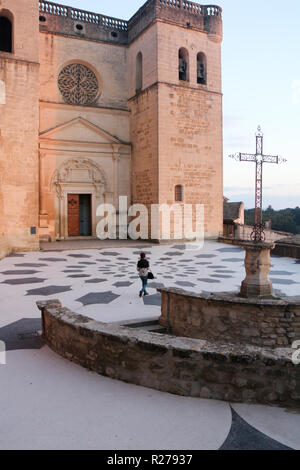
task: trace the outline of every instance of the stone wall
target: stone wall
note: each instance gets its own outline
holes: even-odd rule
[[[235,229],[235,239],[240,240],[251,240],[251,235],[253,232],[253,226],[244,225],[238,224],[236,224]],[[289,235],[289,234],[285,232],[281,232],[270,229],[266,229],[264,230],[265,236],[265,242],[269,243],[274,242],[283,238]]]
[[[67,193],[91,194],[92,235],[96,237],[96,228],[100,218],[96,216],[97,207],[104,202],[114,204],[118,209],[117,200],[119,195],[131,197],[130,189],[131,171],[130,156],[129,111],[127,107],[128,89],[127,50],[119,45],[92,42],[79,37],[55,35],[44,32],[39,35],[40,55],[40,86],[39,90],[40,106],[40,174],[41,209],[45,234],[53,240],[68,237]],[[61,70],[71,62],[83,64],[92,70],[98,79],[99,91],[96,101],[87,107],[66,103],[58,87],[58,77]],[[77,177],[71,177],[59,187],[52,182],[62,167],[73,166],[77,164]],[[95,168],[98,173],[102,173],[106,184],[94,183],[90,176]],[[84,166],[90,170],[88,176],[86,171],[78,172]]]
[[[0,11],[11,19],[13,27],[12,53],[0,52],[0,81],[2,85],[2,96],[0,102],[0,220],[1,233],[5,236],[5,247],[3,253],[7,252],[7,246],[12,251],[35,250],[39,248],[38,237],[37,233],[39,196],[38,189],[39,176],[38,155],[38,128],[39,124],[38,101],[39,68],[38,43],[38,6],[36,0],[1,0]]]
[[[89,40],[122,44],[125,45],[133,41],[156,20],[162,21],[175,24],[182,26],[204,31],[212,38],[222,35],[222,8],[215,6],[202,6],[197,3],[180,0],[148,0],[137,12],[132,18],[128,21],[74,8],[70,6],[65,6],[42,0],[39,2],[40,20],[40,27],[41,31],[45,31],[52,32],[56,34],[85,38]]]
[[[0,259],[4,258],[6,256],[10,253],[11,250],[10,249],[9,244],[7,240],[7,237],[3,234],[1,235],[0,236]]]
[[[88,67],[94,72],[98,80],[99,92],[97,99],[89,106],[79,106],[83,113],[89,112],[96,113],[96,108],[127,110],[128,88],[127,49],[119,45],[97,43],[80,38],[75,38],[71,36],[59,36],[51,33],[41,32],[38,37],[39,43],[39,52],[41,68],[40,73],[40,81],[39,98],[41,102],[54,103],[64,105],[64,109],[59,108],[55,110],[58,114],[57,119],[60,123],[68,122],[64,115],[72,113],[60,92],[57,81],[60,72],[67,64],[79,62]],[[44,112],[41,121],[41,132],[52,127],[57,123],[53,121],[53,111],[48,111],[49,117]],[[114,123],[113,133],[128,141],[128,126],[123,127],[120,123]],[[107,128],[107,116],[103,115],[104,122],[101,127],[101,120],[99,120],[100,127]]]
[[[278,256],[296,258],[294,259],[300,260],[300,245],[299,240],[297,243],[296,240],[293,244],[293,240],[292,238],[291,242],[284,241],[280,241],[276,243],[274,250],[271,253]]]
[[[158,183],[158,175],[159,171],[158,164],[158,115],[157,110],[158,90],[156,85],[141,93],[129,102],[131,113],[131,131],[132,153],[132,202],[135,204],[145,204],[150,208],[150,204],[158,204],[158,194],[159,190]]]
[[[171,205],[175,202],[174,196],[176,184],[183,186],[185,204],[203,204],[205,212],[204,217],[204,230],[206,238],[217,238],[222,231],[223,211],[222,134],[222,98],[218,95],[210,95],[204,90],[196,90],[179,86],[161,84],[159,88],[159,127],[161,131],[159,137],[159,202]]]
[[[272,249],[271,255],[294,258],[300,260],[300,245],[299,241],[294,240],[294,235],[283,232],[279,232],[271,230],[265,230],[266,240],[267,243],[275,242],[275,247],[276,248]],[[241,240],[249,240],[254,227],[250,227],[246,230],[247,238],[236,238],[235,233],[236,225],[225,224],[223,234],[224,232],[224,237],[219,237],[219,240],[221,243],[238,245]],[[283,241],[283,238],[289,236],[289,239],[285,238]]]
[[[162,294],[162,314],[159,320],[160,325],[168,328],[170,332],[175,335],[211,341],[237,343],[273,348],[284,347],[291,347],[294,340],[300,339],[300,301],[287,300],[261,300],[240,298],[232,293],[216,294],[196,294],[175,288],[158,289]]]
[[[40,31],[53,33],[63,35],[70,37],[84,38],[96,42],[104,42],[122,44],[128,44],[128,39],[127,22],[122,20],[115,20],[96,13],[84,14],[81,10],[75,9],[71,7],[63,8],[60,11],[52,9],[51,11],[52,2],[46,2],[40,1]],[[108,19],[109,21],[105,24]],[[56,6],[61,7],[61,5]]]
[[[0,252],[5,254],[8,246],[13,250],[35,250],[39,248],[38,236],[51,240],[68,237],[67,190],[75,194],[90,194],[92,199],[92,235],[95,236],[97,223],[96,208],[102,202],[117,204],[118,195],[126,195],[132,203],[153,204],[173,204],[175,200],[175,185],[183,185],[186,204],[205,204],[206,237],[217,237],[222,231],[222,103],[221,76],[222,10],[216,7],[181,1],[149,0],[129,22],[44,1],[30,0],[1,0],[0,10],[9,11],[14,23],[13,53],[0,53],[0,225],[6,245]],[[65,102],[56,81],[63,67],[75,62],[87,66],[95,73],[99,83],[99,93],[91,105],[72,105]],[[76,159],[87,159],[105,175],[107,184],[98,185],[84,179],[82,171],[78,181],[66,181],[64,188],[55,186],[55,178],[60,169]],[[180,82],[178,75],[178,54],[181,47],[187,48],[190,59],[190,82]],[[207,61],[207,85],[197,84],[197,53],[205,54]],[[140,51],[143,55],[143,89],[136,94],[136,56]],[[133,147],[133,157],[131,162],[131,142]]]
[[[300,407],[300,368],[291,362],[292,349],[285,349],[269,351],[261,348],[228,344],[218,345],[205,341],[160,335],[113,325],[103,324],[74,313],[60,305],[59,301],[37,302],[42,311],[43,327],[43,338],[50,348],[67,359],[102,375],[127,382],[179,395],[230,401],[269,404],[283,406]]]
[[[206,33],[159,22],[157,26],[158,42],[158,75],[159,87],[158,91],[159,165],[159,203],[172,205],[175,201],[175,185],[183,185],[184,204],[203,204],[205,209],[205,225],[204,230],[206,238],[218,237],[222,231],[223,215],[223,155],[222,130],[221,35],[217,41],[211,41]],[[179,81],[178,72],[178,52],[181,47],[185,48],[189,55],[189,82]],[[200,52],[206,55],[207,61],[207,85],[197,84],[197,56]]]
[[[132,167],[132,191],[134,203],[163,204],[173,205],[175,201],[175,186],[183,185],[184,204],[203,204],[205,209],[205,226],[204,230],[206,238],[216,238],[222,233],[223,215],[222,91],[221,76],[221,36],[216,40],[210,40],[206,32],[158,21],[152,24],[130,44],[128,55],[129,61],[129,86],[131,117]],[[178,52],[184,46],[189,55],[189,82],[180,81],[178,74]],[[207,85],[197,84],[197,53],[204,53],[207,59]],[[136,57],[140,52],[143,57],[143,89],[136,94]]]
[[[129,99],[128,103],[130,110],[130,138],[132,145],[132,202],[135,204],[146,204],[149,209],[151,204],[158,204],[158,195],[159,191],[158,180],[159,171],[158,152],[158,141],[159,137],[158,128],[158,87],[157,82],[158,74],[157,70],[158,66],[157,47],[157,25],[155,24],[149,28],[129,47],[128,52],[129,92]],[[136,93],[136,60],[137,56],[141,51],[143,59],[143,83],[142,90]]]

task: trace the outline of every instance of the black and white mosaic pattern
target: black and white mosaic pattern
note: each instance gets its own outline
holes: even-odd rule
[[[159,315],[159,308],[157,297],[153,304],[148,300],[141,312],[141,302],[138,296],[140,284],[136,270],[136,264],[140,250],[132,247],[115,250],[95,249],[81,252],[67,251],[53,254],[27,253],[9,257],[2,261],[0,273],[0,285],[4,291],[3,300],[11,295],[11,288],[21,297],[49,298],[60,295],[65,303],[74,310],[102,321],[120,321],[124,319],[141,318],[151,315]],[[244,251],[238,247],[232,247],[210,242],[201,250],[194,250],[191,245],[155,246],[145,249],[155,276],[155,281],[149,282],[149,293],[154,296],[153,289],[166,286],[181,287],[194,292],[204,292],[210,289],[215,292],[228,291],[236,291],[244,277]],[[271,278],[275,289],[292,296],[299,295],[300,267],[293,259],[274,257]],[[111,291],[111,298],[105,310],[99,310],[99,299],[93,300],[93,291],[88,287],[96,285],[100,295]],[[78,300],[90,295],[89,302],[82,302]],[[22,258],[22,262],[16,262],[18,257]],[[123,309],[118,308],[121,302]],[[38,287],[33,286],[40,283]]]
[[[181,287],[190,291],[207,293],[237,290],[245,275],[243,269],[244,253],[241,249],[208,242],[202,251],[187,249],[182,245],[146,247],[155,280],[148,282],[148,296],[139,299],[141,283],[135,268],[140,251],[138,247],[104,250],[66,251],[54,254],[27,253],[11,256],[0,261],[0,340],[6,343],[7,365],[0,365],[1,376],[7,385],[2,390],[1,422],[7,430],[0,438],[1,449],[16,448],[55,448],[131,448],[154,448],[178,448],[237,450],[279,450],[300,449],[300,415],[275,408],[239,405],[189,398],[177,397],[107,379],[93,374],[62,359],[45,347],[41,338],[41,318],[35,304],[37,300],[59,298],[66,307],[96,320],[109,323],[156,318],[160,315],[161,296],[155,289],[166,286]],[[299,296],[300,264],[291,259],[273,257],[271,277],[276,291],[295,297]],[[174,432],[170,433],[164,425],[170,422],[171,415]],[[39,417],[39,421],[32,428],[32,417]],[[147,434],[142,424],[147,421]],[[126,422],[124,431],[119,423]],[[72,441],[68,431],[72,427]],[[22,420],[15,421],[22,414]],[[86,430],[82,423],[88,423]]]
[[[0,286],[3,292],[2,297],[5,309],[6,299],[11,297],[13,290],[18,298],[32,297],[31,303],[41,298],[61,297],[63,302],[75,311],[104,322],[114,322],[135,318],[142,318],[152,315],[160,316],[158,296],[153,303],[149,300],[142,304],[138,296],[141,286],[136,269],[136,265],[140,251],[136,246],[117,250],[97,249],[81,251],[66,251],[53,254],[24,253],[4,259],[0,266]],[[155,289],[166,286],[180,287],[195,292],[205,292],[210,289],[215,292],[236,291],[244,277],[244,251],[238,247],[232,247],[210,242],[201,250],[195,250],[191,245],[155,246],[145,249],[155,277],[154,281],[149,282],[149,295],[156,295]],[[300,266],[292,259],[273,257],[271,277],[275,289],[292,296],[299,295],[300,273]],[[100,297],[96,298],[92,294],[96,292],[91,286],[96,286]],[[102,298],[110,300],[104,300],[106,307],[103,311],[100,307]],[[80,302],[82,298],[88,298],[89,302]],[[22,263],[16,260],[22,257]],[[107,292],[112,293],[107,298]]]

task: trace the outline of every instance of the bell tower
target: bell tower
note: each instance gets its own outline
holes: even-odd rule
[[[38,191],[39,173],[38,150],[39,108],[39,53],[38,49],[39,37],[39,15],[38,0],[0,0],[0,152],[0,257],[12,251],[33,250],[38,248],[38,212],[39,198]]]
[[[129,42],[130,95],[129,104],[131,112],[132,170],[132,191],[134,203],[160,204],[203,204],[205,214],[205,238],[217,238],[223,231],[223,171],[222,116],[221,54],[222,32],[222,9],[217,6],[204,6],[188,1],[149,0],[129,22]]]

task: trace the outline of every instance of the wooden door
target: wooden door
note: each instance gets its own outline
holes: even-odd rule
[[[68,236],[71,237],[80,236],[80,201],[79,194],[68,194]]]
[[[79,201],[80,211],[80,235],[83,236],[91,236],[91,196],[92,195],[89,194],[85,195],[80,195]]]

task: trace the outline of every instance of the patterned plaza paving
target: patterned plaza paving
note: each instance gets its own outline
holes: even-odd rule
[[[244,276],[243,263],[244,251],[238,248],[207,241],[203,250],[197,250],[192,246],[155,246],[145,248],[156,279],[149,284],[149,296],[141,300],[138,296],[140,281],[137,276],[136,265],[140,249],[129,247],[48,253],[27,253],[10,256],[0,262],[0,340],[5,341],[7,349],[7,366],[0,365],[0,374],[2,395],[0,445],[2,449],[21,448],[158,449],[274,449],[290,448],[300,449],[300,415],[280,409],[259,406],[235,405],[219,402],[173,396],[100,377],[72,364],[57,356],[44,346],[39,336],[40,316],[35,304],[37,300],[59,298],[65,306],[79,313],[103,322],[117,322],[158,317],[160,313],[160,296],[155,289],[161,286],[174,286],[197,292],[237,291]],[[273,257],[271,276],[275,289],[289,296],[300,296],[300,264],[293,259]]]

